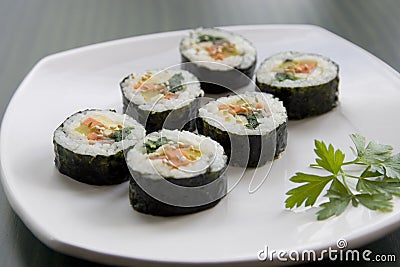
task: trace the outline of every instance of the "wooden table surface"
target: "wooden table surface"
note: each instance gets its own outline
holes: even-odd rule
[[[11,97],[22,80],[32,67],[43,57],[56,52],[99,42],[150,33],[207,26],[254,24],[283,24],[294,23],[319,25],[349,40],[377,56],[400,72],[400,1],[396,0],[251,0],[244,1],[238,0],[113,0],[0,0],[0,118],[2,118]],[[104,266],[65,255],[48,248],[32,235],[12,210],[5,196],[2,188],[0,188],[0,267],[16,266]],[[389,263],[379,263],[385,266],[399,266],[400,258],[400,229],[378,240],[366,245],[361,249],[369,249],[378,254],[395,254],[397,261]],[[377,266],[372,262],[340,262],[347,266]],[[326,260],[306,265],[336,264]]]

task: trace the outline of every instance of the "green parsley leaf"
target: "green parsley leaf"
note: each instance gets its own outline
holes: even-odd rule
[[[377,210],[387,212],[392,211],[393,205],[391,201],[390,200],[392,199],[385,194],[359,194],[355,195],[356,199],[363,205],[368,208],[372,210]]]
[[[342,183],[338,179],[334,179],[330,187],[325,196],[329,198],[329,202],[326,202],[320,205],[321,209],[317,213],[317,220],[324,220],[335,215],[337,216],[344,212],[347,207],[352,199],[352,194],[350,194]]]
[[[348,206],[350,202],[351,198],[351,196],[345,195],[340,198],[336,198],[332,199],[328,202],[323,203],[320,205],[321,209],[317,212],[317,220],[324,220],[329,218],[333,216],[338,216],[343,213]]]
[[[386,160],[382,164],[385,170],[386,177],[387,176],[393,178],[400,178],[400,154],[396,154],[396,155],[390,157]]]
[[[335,176],[329,176],[323,177],[315,175],[302,173],[299,172],[289,180],[296,183],[304,183],[304,184],[285,193],[290,196],[285,201],[287,208],[300,207],[304,202],[306,207],[314,205],[316,200],[326,186]]]
[[[382,177],[382,174],[378,172],[374,171],[371,171],[370,168],[366,168],[364,172],[363,171],[360,177],[361,178],[375,178]]]
[[[366,139],[365,137],[358,134],[351,134],[350,137],[355,145],[357,150],[356,155],[358,155],[360,157],[362,156],[365,150]]]
[[[340,170],[342,165],[344,161],[345,156],[342,151],[338,150],[335,151],[332,145],[326,146],[326,144],[322,141],[315,140],[315,150],[314,148],[315,153],[320,157],[316,159],[317,164],[321,167],[335,175],[337,175]]]
[[[351,195],[348,191],[346,187],[337,179],[334,179],[325,197],[327,197],[331,199],[340,197],[346,195]]]
[[[374,141],[369,142],[367,146],[365,146],[366,142],[364,137],[357,134],[351,134],[351,138],[356,146],[358,157],[359,160],[367,165],[378,165],[389,158],[391,153],[393,149],[391,146],[387,145],[379,144]],[[379,168],[380,170],[379,166],[374,166]]]
[[[165,137],[161,137],[154,141],[152,140],[147,140],[145,143],[146,150],[147,154],[149,154],[155,152],[158,148],[167,143],[168,143],[169,140]]]
[[[396,196],[400,196],[400,181],[396,179],[384,180],[371,180],[363,178],[364,179],[359,179],[359,180],[356,187],[357,191],[367,193],[372,195],[375,194],[381,194],[385,195],[389,198],[391,198],[393,194],[394,195]]]

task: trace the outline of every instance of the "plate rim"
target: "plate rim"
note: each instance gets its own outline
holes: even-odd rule
[[[161,32],[140,35],[87,45],[74,48],[45,56],[36,63],[18,86],[10,100],[5,111],[0,127],[0,179],[7,199],[13,210],[33,235],[50,248],[68,255],[100,263],[130,265],[134,263],[140,266],[153,266],[173,264],[208,264],[213,263],[222,264],[257,264],[254,258],[240,257],[229,260],[223,258],[216,260],[190,261],[185,260],[179,261],[173,261],[169,260],[163,261],[153,260],[149,258],[127,257],[98,251],[73,245],[68,242],[61,240],[47,232],[41,225],[35,222],[18,202],[8,182],[5,171],[3,160],[5,152],[2,145],[4,141],[3,134],[4,129],[3,125],[7,124],[11,112],[10,108],[21,93],[29,89],[25,85],[35,74],[42,66],[53,60],[75,54],[97,49],[128,43],[132,41],[138,41],[163,37],[174,36],[186,33],[192,29],[185,29],[181,30]],[[318,31],[329,35],[346,43],[359,51],[365,56],[377,62],[398,79],[400,79],[400,74],[391,66],[371,53],[337,34],[317,25],[309,24],[256,24],[254,25],[214,26],[216,27],[233,31],[259,30],[278,29],[301,29]],[[400,227],[400,212],[388,218],[376,226],[371,226],[356,234],[352,234],[348,236],[348,241],[351,240],[350,247],[355,248],[375,240],[386,234],[391,232]],[[327,243],[312,248],[316,251],[320,251],[325,248]],[[279,262],[275,261],[271,263],[277,264]]]

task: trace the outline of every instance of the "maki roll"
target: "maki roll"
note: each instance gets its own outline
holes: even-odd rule
[[[287,143],[287,117],[286,110],[281,101],[269,94],[258,92],[246,92],[246,93],[226,97],[222,97],[203,106],[199,111],[198,125],[197,125],[199,133],[210,137],[221,144],[230,158],[230,165],[244,167],[259,167],[276,158],[284,151]]]
[[[253,75],[256,63],[256,49],[247,39],[237,34],[222,30],[213,28],[199,28],[192,31],[182,39],[180,46],[181,60],[183,64],[182,68],[188,70],[197,76],[202,83],[203,90],[207,93],[219,93],[239,88],[249,84]]]
[[[264,92],[270,93],[282,100],[287,110],[289,119],[300,119],[328,112],[336,106],[338,101],[339,68],[336,63],[329,59],[320,55],[289,51],[276,54],[262,62],[256,74],[256,83],[260,90]]]
[[[154,132],[146,136],[143,144],[137,145],[127,153],[127,163],[131,173],[129,193],[130,201],[133,209],[143,213],[161,216],[171,216],[192,213],[207,209],[216,205],[227,192],[227,182],[225,173],[227,158],[221,145],[207,137],[198,135],[187,131],[169,130],[164,129],[159,132]]]
[[[68,118],[55,130],[53,138],[56,168],[62,173],[78,181],[89,184],[98,185],[108,185],[121,183],[129,179],[129,175],[124,156],[124,148],[130,148],[143,139],[145,135],[144,127],[128,116],[119,114],[112,110],[86,110],[75,113]]]
[[[197,115],[198,107],[199,103],[196,99],[204,95],[204,93],[197,78],[188,71],[181,70],[177,71],[171,70],[165,70],[161,71],[149,71],[142,73],[134,73],[124,78],[120,85],[122,91],[123,103],[123,111],[145,126],[147,132],[157,131],[163,128],[172,129],[184,129],[190,131],[195,130],[195,123],[194,119]]]

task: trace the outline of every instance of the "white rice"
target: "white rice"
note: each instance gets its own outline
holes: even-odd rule
[[[232,68],[245,69],[251,66],[256,61],[256,50],[250,41],[239,35],[223,30],[212,28],[199,28],[190,32],[189,35],[183,38],[180,45],[180,49],[183,56],[184,56],[192,62],[196,62],[197,65],[205,67],[211,70],[217,70],[222,71],[229,70]],[[202,47],[207,44],[206,42],[198,43],[198,37],[203,34],[226,38],[231,43],[235,45],[240,55],[235,55],[227,57],[222,60],[216,60],[210,56],[208,52]]]
[[[148,140],[156,141],[159,137],[164,137],[175,142],[180,142],[191,145],[200,150],[201,154],[200,158],[190,163],[189,165],[178,168],[173,168],[165,163],[164,163],[162,159],[149,159],[144,145],[137,145],[127,153],[127,165],[134,171],[140,172],[142,174],[151,174],[154,179],[159,179],[162,177],[187,178],[199,175],[207,172],[208,171],[214,172],[222,170],[226,165],[227,159],[222,146],[211,138],[185,131],[171,130],[163,129],[159,132],[153,132],[145,137],[145,141]]]
[[[99,155],[109,156],[117,153],[125,148],[133,146],[144,138],[145,134],[145,130],[143,126],[127,115],[118,113],[108,110],[88,110],[76,113],[68,118],[63,124],[63,125],[56,130],[54,134],[54,141],[58,144],[71,151],[78,154],[94,156]],[[99,116],[103,116],[112,121],[113,123],[122,125],[124,127],[131,127],[133,128],[128,136],[124,136],[124,140],[119,142],[105,143],[100,140],[96,141],[90,140],[83,134],[75,130],[85,119],[98,117]]]
[[[274,55],[262,62],[256,73],[257,81],[264,84],[281,87],[303,87],[314,86],[326,83],[336,78],[338,74],[338,66],[334,62],[327,58],[320,55],[303,53],[292,51],[282,52]],[[304,73],[296,73],[296,80],[286,79],[282,81],[277,80],[274,76],[278,73],[275,70],[287,59],[298,61],[307,60],[317,61],[317,65],[315,69],[308,74]]]
[[[210,102],[201,108],[199,110],[199,116],[209,124],[223,131],[239,135],[264,135],[276,129],[280,125],[287,121],[287,117],[286,110],[281,101],[273,96],[274,95],[258,92],[245,92],[247,93],[226,97],[222,97]],[[245,126],[247,123],[247,119],[243,116],[235,116],[224,110],[219,110],[219,106],[224,104],[227,105],[236,103],[238,100],[243,100],[250,105],[254,105],[257,103],[261,103],[265,108],[262,110],[263,118],[256,118],[260,125],[254,129],[251,129]]]
[[[171,70],[153,70],[142,73],[133,73],[128,76],[128,78],[121,84],[124,97],[136,105],[138,105],[140,109],[148,111],[160,112],[177,109],[189,105],[195,98],[203,96],[204,94],[203,90],[201,90],[200,83],[194,75],[187,71],[181,70],[177,71]],[[134,89],[135,85],[140,82],[142,76],[144,76],[147,72],[152,74],[151,78],[148,82],[160,84],[167,81],[175,74],[181,73],[184,79],[183,81],[184,89],[178,92],[176,98],[166,99],[162,93],[156,95],[149,100],[145,100],[144,96],[141,93],[141,88]]]

